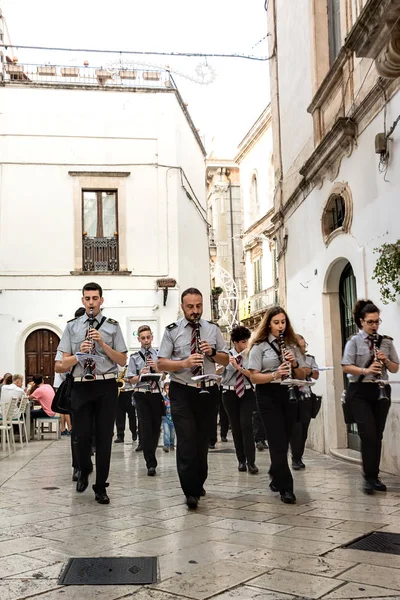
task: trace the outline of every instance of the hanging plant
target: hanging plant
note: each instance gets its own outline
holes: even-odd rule
[[[384,304],[391,302],[396,302],[400,294],[400,240],[394,243],[386,243],[373,251],[379,255],[374,269],[372,278],[376,280],[380,288],[381,299]]]
[[[220,296],[223,292],[223,288],[219,286],[218,286],[214,288],[213,287],[211,291],[212,295]]]

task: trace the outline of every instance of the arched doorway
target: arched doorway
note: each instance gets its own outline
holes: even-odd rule
[[[40,374],[43,376],[45,383],[53,384],[54,374],[54,364],[57,348],[60,340],[57,334],[48,329],[37,329],[28,336],[25,342],[25,382],[30,381],[35,374]]]
[[[347,263],[342,272],[339,282],[339,300],[342,343],[343,350],[347,340],[358,331],[353,317],[352,310],[356,301],[357,296],[356,279],[351,264]],[[356,424],[347,425],[348,443],[348,447],[356,450],[360,450],[360,442]],[[348,384],[347,376],[344,376],[344,384],[345,390]]]

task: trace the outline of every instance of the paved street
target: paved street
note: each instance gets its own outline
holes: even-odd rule
[[[217,450],[210,453],[210,474],[207,484],[207,496],[202,499],[197,512],[188,512],[179,487],[175,467],[175,454],[158,451],[159,464],[157,478],[146,476],[142,455],[135,453],[131,444],[114,445],[109,490],[111,505],[96,505],[91,489],[79,496],[75,491],[69,462],[69,440],[34,442],[10,459],[4,457],[0,462],[0,600],[29,598],[79,600],[132,598],[139,600],[226,599],[247,600],[289,600],[295,598],[400,598],[400,556],[342,549],[343,544],[371,530],[400,532],[400,478],[384,476],[391,492],[367,497],[360,492],[360,467],[309,452],[306,457],[307,471],[295,473],[297,506],[283,505],[277,495],[267,490],[268,451],[259,452],[257,458],[260,474],[255,476],[237,471],[232,442],[217,445]],[[71,556],[159,556],[159,582],[152,586],[59,587],[56,581],[64,563]]]

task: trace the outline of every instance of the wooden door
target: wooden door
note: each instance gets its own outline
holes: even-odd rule
[[[25,343],[25,382],[30,382],[35,374],[42,374],[45,383],[53,384],[54,374],[54,364],[57,348],[60,341],[58,335],[47,329],[38,329],[29,335]]]

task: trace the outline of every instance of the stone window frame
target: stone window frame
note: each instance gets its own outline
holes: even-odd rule
[[[332,188],[329,194],[326,202],[323,208],[321,219],[321,230],[323,239],[326,247],[339,235],[349,233],[351,227],[353,216],[353,201],[350,188],[346,182],[337,182]],[[340,196],[344,199],[345,207],[345,213],[343,225],[328,234],[326,232],[325,216],[326,217],[328,208],[333,197]]]

